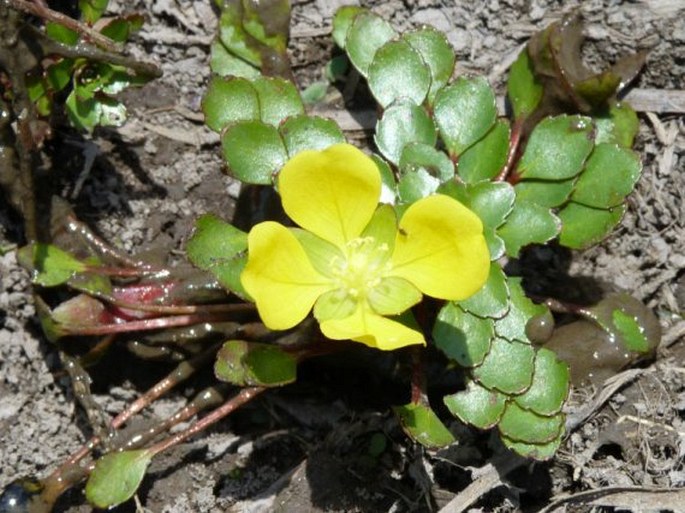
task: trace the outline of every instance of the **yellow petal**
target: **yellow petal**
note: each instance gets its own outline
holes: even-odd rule
[[[436,298],[452,300],[464,300],[479,290],[487,280],[490,264],[490,257],[484,237],[482,224],[478,216],[456,200],[444,195],[433,195],[418,201],[409,207],[401,218],[393,256],[391,261],[393,268],[390,274],[404,278],[412,283],[425,294]]]
[[[255,300],[259,314],[266,326],[271,329],[280,330],[291,328],[303,320],[308,314],[317,298],[332,287],[330,281],[315,270],[309,260],[304,250],[296,238],[286,227],[274,222],[263,222],[253,227],[248,236],[248,260],[245,268],[241,275],[241,282],[247,292]]]
[[[326,337],[335,340],[341,340],[350,339],[381,350],[394,350],[408,345],[425,344],[425,339],[421,333],[402,324],[374,313],[367,304],[361,303],[354,314],[346,318],[329,320],[321,323],[321,330]]]
[[[303,228],[334,244],[343,249],[346,242],[359,236],[371,218],[377,206],[381,190],[381,178],[376,164],[359,150],[348,144],[336,144],[322,151],[305,150],[299,153],[287,162],[279,174],[278,183],[284,209],[290,218]]]

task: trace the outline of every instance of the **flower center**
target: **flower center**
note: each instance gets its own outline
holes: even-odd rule
[[[390,270],[388,245],[384,243],[380,244],[372,237],[360,237],[347,242],[345,249],[345,257],[334,257],[330,265],[334,277],[338,283],[339,287],[345,289],[350,296],[356,299],[364,299],[368,292],[379,284],[384,275]]]

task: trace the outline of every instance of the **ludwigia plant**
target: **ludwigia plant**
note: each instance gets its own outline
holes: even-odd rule
[[[652,352],[659,340],[658,325],[642,305],[625,294],[614,295],[595,306],[568,305],[550,298],[529,299],[519,278],[505,274],[504,265],[531,245],[556,243],[579,251],[599,242],[617,226],[642,167],[632,147],[638,119],[629,106],[616,100],[616,93],[639,69],[645,56],[635,55],[596,75],[580,63],[581,25],[577,16],[565,18],[534,37],[510,69],[506,109],[499,111],[494,91],[484,78],[455,75],[455,55],[444,35],[430,26],[400,33],[372,11],[345,6],[334,15],[332,36],[344,55],[336,57],[336,79],[363,77],[379,109],[370,147],[356,148],[333,120],[308,114],[287,62],[288,1],[222,3],[218,36],[212,47],[212,77],[202,104],[207,126],[220,134],[223,156],[230,174],[245,185],[243,196],[262,206],[236,226],[209,213],[199,219],[185,249],[190,266],[156,266],[116,252],[68,214],[64,226],[83,241],[79,248],[33,240],[19,252],[39,292],[57,287],[73,291],[73,297],[52,307],[37,299],[45,332],[56,343],[73,336],[104,336],[94,351],[80,358],[83,363],[123,333],[195,327],[193,351],[173,353],[184,362],[171,374],[94,435],[90,443],[34,488],[20,485],[34,511],[47,511],[61,491],[86,479],[86,499],[104,509],[132,498],[154,455],[189,438],[263,392],[295,382],[300,361],[362,345],[408,360],[407,403],[392,408],[408,436],[430,449],[456,442],[449,425],[457,421],[497,433],[506,448],[537,461],[552,458],[564,439],[564,405],[572,382],[599,376],[603,361],[588,369],[555,334],[552,310],[571,313],[603,336],[596,354],[609,356],[614,371]],[[40,109],[49,90],[73,84],[65,103],[73,123],[85,129],[106,121],[123,69],[113,62],[93,65],[77,58],[62,59],[44,69],[31,98]],[[212,359],[217,382],[233,385],[205,392],[147,436],[111,444],[111,433],[146,405],[191,375]],[[440,362],[444,373],[461,373],[466,385],[440,397],[428,396],[427,358]],[[78,37],[62,25],[46,24],[43,32],[68,46]],[[207,408],[215,409],[180,433],[162,438],[167,429]],[[107,24],[102,31],[113,37],[135,29],[137,17]],[[433,409],[440,402],[451,417]]]

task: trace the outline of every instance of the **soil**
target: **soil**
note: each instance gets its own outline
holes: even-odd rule
[[[477,433],[454,421],[449,426],[460,442],[442,451],[426,451],[407,440],[387,407],[402,400],[388,381],[363,364],[356,371],[332,364],[303,369],[299,384],[269,393],[204,434],[155,458],[138,496],[142,509],[153,512],[266,511],[299,512],[399,512],[448,511],[536,511],[568,494],[597,489],[658,489],[661,495],[627,504],[625,496],[609,495],[593,505],[559,505],[567,511],[662,510],[685,510],[685,496],[675,502],[674,493],[685,485],[685,387],[683,311],[685,307],[685,119],[682,115],[642,113],[637,147],[645,169],[620,227],[604,242],[588,251],[571,253],[554,248],[530,252],[516,266],[528,281],[545,276],[541,268],[626,290],[652,308],[661,321],[665,336],[656,358],[623,375],[624,384],[573,429],[553,462],[523,465],[508,475],[503,469],[512,462],[489,434]],[[80,219],[114,245],[129,253],[155,252],[180,253],[196,218],[209,211],[230,220],[240,188],[223,170],[217,139],[202,124],[198,108],[209,77],[209,47],[218,22],[211,0],[140,0],[112,2],[111,11],[144,11],[147,23],[129,46],[134,56],[160,64],[165,76],[124,96],[130,116],[120,129],[100,129],[88,141],[67,132],[55,134],[61,157],[50,177],[52,189],[70,201]],[[530,36],[573,9],[580,9],[586,22],[585,59],[595,65],[641,49],[650,49],[648,63],[634,85],[641,88],[679,89],[684,84],[685,8],[678,0],[593,0],[582,2],[543,0],[491,0],[487,2],[448,2],[443,0],[363,1],[401,30],[428,23],[445,32],[457,54],[457,73],[486,75],[502,96],[507,67]],[[28,274],[17,265],[14,251],[0,256],[0,489],[21,476],[44,476],[91,436],[88,420],[76,402],[54,346],[45,340],[35,319]],[[296,77],[301,87],[321,79],[334,50],[328,31],[339,0],[294,0],[290,52]],[[94,398],[110,416],[114,414],[172,368],[168,363],[150,363],[115,348],[92,372]],[[201,380],[182,387],[145,411],[139,425],[169,415],[202,387]],[[18,217],[0,203],[0,248],[19,240]],[[61,512],[90,511],[80,489],[65,494],[55,509]],[[587,405],[595,390],[574,389],[568,408],[571,417]],[[84,151],[98,151],[93,168],[83,172]],[[364,392],[389,389],[383,400]],[[348,138],[364,143],[367,134],[354,132]],[[113,511],[135,511],[132,501]],[[373,356],[362,354],[361,361],[377,363]]]

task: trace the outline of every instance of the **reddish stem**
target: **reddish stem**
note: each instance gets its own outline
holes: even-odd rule
[[[60,326],[65,330],[65,334],[77,336],[84,336],[88,335],[95,336],[138,331],[146,331],[158,329],[186,326],[207,322],[215,322],[225,320],[225,316],[216,313],[182,315],[156,318],[133,321],[117,324],[105,324],[97,326],[87,327],[82,327],[66,325]]]
[[[268,389],[265,387],[249,387],[241,390],[238,394],[227,401],[221,406],[214,410],[209,414],[198,421],[185,430],[158,443],[148,449],[154,455],[182,442],[195,435],[234,411],[241,406],[247,403],[263,392]]]
[[[503,181],[506,179],[516,163],[520,144],[523,126],[525,119],[523,118],[518,118],[513,123],[506,163],[501,171],[494,179],[494,181]],[[518,177],[514,175],[510,176],[508,181],[513,185],[518,181]]]

